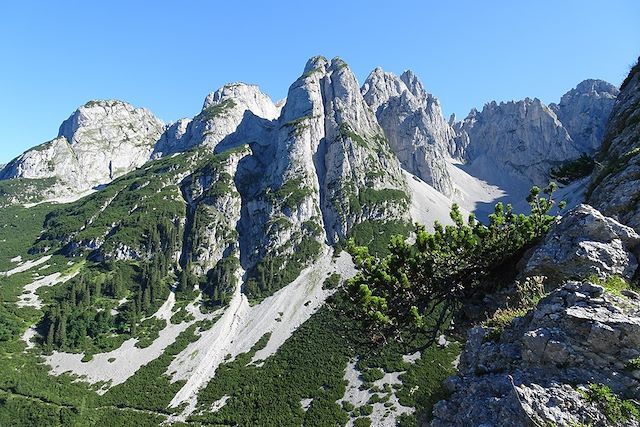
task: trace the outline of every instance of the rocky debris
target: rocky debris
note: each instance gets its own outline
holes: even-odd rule
[[[588,154],[593,154],[600,148],[605,132],[607,121],[620,91],[610,83],[600,80],[589,79],[582,82],[561,97],[559,104],[550,104],[549,106],[554,112],[580,150]]]
[[[78,109],[61,125],[58,137],[27,151],[9,163],[0,173],[0,179],[27,178],[31,179],[58,178],[54,188],[47,189],[55,196],[79,193],[106,183],[142,165],[148,161],[154,145],[164,130],[164,124],[146,109],[135,108],[126,102],[109,100],[107,101],[90,101]]]
[[[640,133],[640,59],[638,64],[633,68],[622,87],[616,103],[611,113],[599,160],[603,165],[595,172],[587,201],[605,214],[616,218],[621,222],[632,227],[640,232],[640,161],[640,141],[638,137]]]
[[[609,275],[619,275],[628,279],[633,277],[638,267],[637,250],[640,244],[640,236],[632,229],[619,223],[613,219],[604,216],[591,206],[582,204],[570,211],[554,225],[542,244],[536,249],[526,265],[525,275],[543,275],[555,280],[567,278],[583,279],[593,275],[603,278]]]
[[[432,426],[437,427],[466,425],[509,426],[562,425],[612,425],[598,406],[587,402],[577,388],[593,383],[605,385],[622,398],[639,400],[640,396],[640,382],[628,365],[631,360],[640,356],[640,301],[611,295],[601,287],[588,282],[569,282],[541,300],[536,308],[523,317],[514,319],[495,342],[491,339],[487,328],[475,327],[469,333],[466,348],[460,360],[459,374],[446,382],[452,394],[450,398],[435,405]],[[637,419],[619,425],[638,426]]]
[[[418,78],[410,71],[405,71],[400,78],[377,67],[368,77],[361,89],[363,95],[367,103],[375,113],[378,121],[382,127],[392,149],[399,159],[404,169],[420,178],[446,196],[450,196],[453,191],[453,184],[447,168],[447,160],[449,152],[454,143],[454,132],[443,116],[439,102],[433,95],[427,93]]]

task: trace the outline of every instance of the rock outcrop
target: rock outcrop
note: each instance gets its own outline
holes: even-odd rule
[[[636,231],[640,231],[640,140],[638,136],[640,132],[640,61],[631,71],[629,75],[621,87],[620,93],[609,120],[602,150],[598,159],[602,166],[595,173],[588,196],[588,202],[605,214],[616,218],[621,222],[634,228]]]
[[[0,179],[26,178],[30,179],[57,178],[56,186],[47,190],[51,195],[60,196],[79,193],[109,182],[147,162],[156,142],[164,131],[164,124],[146,109],[136,108],[124,102],[118,101],[91,101],[81,107],[62,123],[57,138],[29,150],[10,162],[0,173]]]
[[[467,163],[466,168],[469,173],[490,183],[509,189],[521,187],[527,189],[534,185],[543,186],[548,183],[550,170],[563,162],[577,158],[583,153],[592,155],[602,144],[605,126],[619,91],[609,83],[599,80],[585,80],[563,96],[559,104],[546,105],[537,98],[505,103],[490,102],[479,112],[473,109],[463,121],[452,124],[455,136],[450,152],[453,157],[460,158]]]
[[[582,82],[561,97],[559,104],[550,104],[550,108],[555,112],[558,118],[580,150],[588,154],[594,154],[602,144],[607,122],[620,90],[610,83],[600,80],[589,79]]]
[[[405,71],[400,78],[377,67],[367,78],[361,90],[367,103],[375,113],[392,149],[397,156],[405,170],[417,176],[443,194],[449,197],[453,191],[453,185],[447,166],[449,153],[454,144],[454,132],[443,116],[439,102],[435,97],[425,91],[422,84],[411,71]]]
[[[239,187],[245,203],[241,231],[248,248],[243,251],[243,264],[250,269],[281,268],[291,262],[302,263],[297,257],[306,258],[302,265],[312,260],[318,242],[334,243],[348,235],[356,225],[367,221],[408,220],[408,206],[409,198],[398,160],[392,152],[376,119],[361,95],[357,81],[348,66],[338,58],[328,61],[320,56],[309,60],[301,77],[291,86],[280,116],[273,129],[252,145],[253,155],[246,161],[237,181],[253,184]]]
[[[188,260],[192,261],[192,272],[199,276],[205,276],[222,258],[232,256],[239,259],[239,252],[238,233],[236,229],[241,218],[241,198],[234,181],[240,161],[245,157],[251,155],[248,145],[212,158],[190,174],[181,183],[181,191],[188,206],[188,213],[187,218],[191,231],[186,241],[187,246],[183,252],[189,254]]]
[[[546,276],[552,279],[563,279],[567,278],[580,279],[596,276],[602,278],[612,275],[618,275],[630,280],[634,275],[639,265],[636,256],[640,243],[640,236],[631,228],[623,225],[611,218],[604,216],[590,205],[579,205],[568,213],[554,225],[542,244],[537,248],[529,260],[525,269],[525,274]]]
[[[268,96],[261,92],[257,86],[240,83],[232,83],[224,86],[206,97],[201,112],[192,119],[182,119],[168,127],[154,149],[153,157],[157,158],[172,153],[185,151],[196,146],[204,146],[214,149],[224,140],[234,134],[245,143],[253,142],[261,132],[261,124],[274,120],[280,115],[280,110],[271,100]]]
[[[480,426],[590,425],[597,426],[616,425],[637,426],[639,421],[632,419],[615,421],[607,419],[602,407],[596,402],[588,402],[581,391],[591,384],[606,385],[622,399],[640,399],[640,373],[629,368],[632,360],[640,356],[640,299],[613,296],[601,287],[588,282],[570,282],[541,300],[536,308],[523,317],[514,319],[511,325],[502,332],[498,340],[491,339],[487,328],[477,327],[469,332],[466,348],[460,360],[459,375],[448,380],[448,386],[453,393],[448,400],[439,402],[434,408],[432,427],[469,425]]]

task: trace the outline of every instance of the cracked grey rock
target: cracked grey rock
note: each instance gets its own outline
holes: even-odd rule
[[[636,355],[640,336],[640,302],[604,293],[602,287],[586,282],[567,282],[539,302],[537,307],[521,318],[514,319],[497,341],[487,340],[488,329],[479,327],[470,329],[466,346],[460,360],[459,374],[445,382],[453,395],[434,405],[432,427],[444,427],[466,425],[514,426],[583,424],[605,426],[612,425],[598,406],[585,401],[575,386],[593,383],[605,384],[622,398],[637,400],[640,396],[639,376],[625,366]],[[638,420],[629,420],[616,425],[638,426]]]
[[[588,196],[588,202],[597,208],[606,215],[611,216],[640,232],[640,162],[640,142],[638,138],[640,131],[640,65],[636,65],[629,74],[626,84],[622,88],[610,116],[600,156],[601,167],[595,171],[591,185],[593,189]]]
[[[446,196],[452,196],[453,184],[447,168],[450,147],[453,147],[454,132],[443,116],[439,102],[433,95],[427,93],[418,78],[410,71],[405,71],[400,78],[377,67],[367,78],[361,89],[367,103],[374,112],[394,152],[398,157],[404,169],[420,178]]]
[[[611,275],[619,275],[631,280],[639,265],[635,254],[640,242],[640,236],[631,228],[623,225],[611,218],[606,217],[589,205],[580,205],[570,211],[554,225],[540,246],[536,249],[527,263],[525,270],[525,275],[544,275],[553,280],[560,281],[571,278],[585,278],[594,275],[604,278]]]
[[[110,100],[108,101],[91,101],[76,110],[60,127],[58,137],[27,151],[9,163],[0,173],[0,179],[26,178],[30,179],[55,178],[58,182],[48,190],[50,197],[62,197],[80,193],[107,183],[118,177],[139,167],[148,161],[153,150],[154,145],[164,130],[164,124],[146,109],[136,108],[125,102]]]

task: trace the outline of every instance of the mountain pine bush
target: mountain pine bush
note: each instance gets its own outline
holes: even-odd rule
[[[347,282],[347,289],[353,304],[354,315],[367,325],[374,341],[386,342],[390,339],[403,340],[406,336],[405,331],[422,332],[434,338],[451,317],[470,297],[484,286],[488,279],[499,276],[500,272],[513,266],[523,253],[547,233],[555,217],[548,214],[554,204],[553,193],[557,187],[553,182],[543,192],[537,187],[533,187],[527,199],[531,208],[530,215],[513,213],[511,205],[496,204],[494,213],[489,216],[488,225],[481,224],[472,213],[465,223],[457,205],[453,204],[450,215],[454,225],[444,226],[436,222],[432,233],[426,231],[424,226],[416,225],[415,242],[410,243],[400,236],[393,237],[389,244],[390,254],[381,259],[370,254],[367,248],[356,246],[352,240],[348,247],[360,272]],[[560,208],[565,206],[561,201]]]

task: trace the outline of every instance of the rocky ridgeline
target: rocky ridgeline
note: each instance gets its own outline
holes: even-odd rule
[[[474,110],[461,122],[452,124],[456,135],[453,153],[465,160],[467,172],[488,182],[508,189],[518,185],[528,189],[533,185],[546,185],[549,179],[549,171],[560,163],[579,157],[582,153],[593,154],[599,147],[603,137],[605,124],[615,101],[618,91],[614,86],[600,80],[586,80],[563,96],[560,104],[548,106],[537,98],[503,103],[490,102],[480,111]]]
[[[203,146],[214,149],[230,135],[241,134],[247,143],[259,138],[262,133],[262,127],[267,126],[273,120],[278,118],[280,111],[267,95],[261,92],[257,86],[240,83],[232,83],[225,86],[207,96],[203,104],[202,111],[192,119],[182,119],[168,127],[154,148],[153,159],[171,154],[186,151],[197,146]]]
[[[640,296],[633,291],[622,289],[606,289],[584,278],[591,275],[607,277],[613,273],[631,277],[637,268],[636,259],[640,238],[634,231],[601,214],[589,206],[582,205],[570,212],[553,227],[549,235],[531,257],[527,265],[526,274],[552,273],[553,279],[546,284],[561,283],[523,317],[517,317],[501,332],[488,327],[476,327],[470,330],[465,350],[461,357],[458,376],[448,379],[447,386],[453,394],[448,400],[439,402],[434,408],[432,426],[483,425],[487,426],[606,425],[639,425],[637,420],[613,420],[601,404],[605,402],[589,401],[584,397],[590,384],[606,385],[621,398],[640,400],[640,372],[632,361],[640,356]],[[550,257],[559,257],[553,266]],[[580,281],[571,280],[582,276]]]
[[[61,125],[57,138],[31,149],[9,163],[0,173],[0,179],[19,178],[39,179],[44,178],[57,178],[56,187],[47,189],[50,195],[61,196],[78,193],[109,182],[147,162],[156,142],[164,131],[164,124],[146,109],[135,108],[129,104],[119,101],[91,101],[78,109]]]
[[[454,188],[447,166],[449,152],[454,143],[454,131],[444,119],[438,99],[425,91],[421,82],[410,70],[398,77],[377,67],[368,77],[362,87],[362,92],[368,104],[373,110],[388,139],[391,146],[405,170],[417,176],[446,196],[451,196]]]
[[[361,214],[349,211],[349,205],[330,207],[346,189],[323,188],[332,181],[356,178],[346,193],[356,193],[366,179],[350,173],[373,158],[369,178],[381,172],[384,178],[375,185],[375,189],[404,187],[397,163],[447,197],[455,197],[457,184],[451,177],[452,159],[466,164],[463,168],[473,176],[503,188],[514,201],[526,194],[531,185],[546,185],[550,168],[585,153],[593,153],[600,145],[606,121],[618,92],[616,88],[600,80],[586,80],[563,96],[559,104],[546,105],[537,99],[487,105],[480,113],[474,109],[463,121],[445,120],[438,100],[426,91],[418,78],[409,70],[398,77],[377,67],[360,87],[347,65],[339,59],[321,64],[318,58],[311,59],[303,77],[293,84],[286,102],[276,104],[256,86],[242,83],[229,84],[208,95],[199,114],[165,126],[149,112],[119,101],[92,101],[81,107],[62,125],[58,138],[25,152],[2,169],[0,179],[25,178],[31,180],[14,187],[11,202],[21,202],[45,199],[81,194],[135,169],[150,160],[200,147],[218,152],[243,144],[251,144],[256,163],[244,162],[245,166],[255,166],[254,176],[268,167],[277,175],[306,163],[306,171],[317,170],[305,178],[305,185],[323,194],[318,205],[329,227],[331,240],[346,234]],[[348,158],[339,153],[348,153],[323,137],[355,136],[352,146],[365,149]],[[309,144],[313,166],[293,151]],[[265,188],[279,185],[278,180],[291,177],[287,174],[265,183]],[[283,169],[281,157],[286,157],[291,164]],[[270,165],[275,154],[278,158],[277,166]],[[372,212],[363,216],[373,217],[379,214]]]

